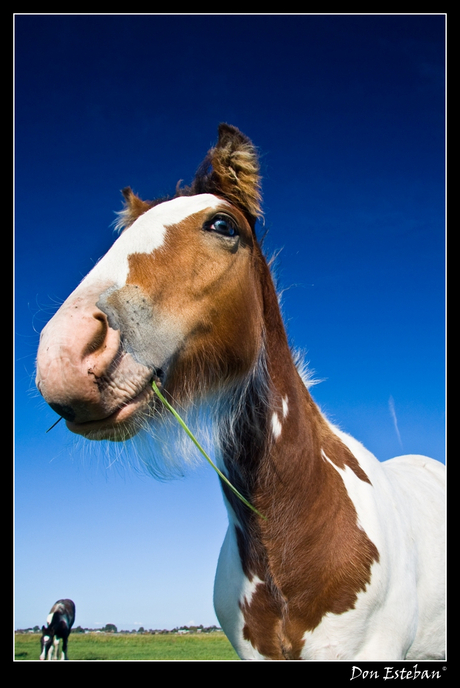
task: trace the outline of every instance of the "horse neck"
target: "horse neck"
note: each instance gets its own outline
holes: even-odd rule
[[[295,365],[288,342],[276,294],[267,264],[261,259],[260,276],[263,323],[262,348],[251,378],[234,393],[236,401],[231,412],[233,428],[225,427],[221,435],[221,447],[225,466],[230,479],[241,492],[256,504],[261,513],[279,511],[280,491],[292,506],[295,501],[295,494],[298,490],[299,482],[309,483],[308,475],[312,472],[321,472],[321,447],[324,436],[333,434],[314,403]],[[238,501],[224,488],[225,495],[236,515],[236,519],[243,528],[252,517]]]
[[[267,519],[263,520],[251,512],[224,487],[224,492],[229,506],[230,520],[234,522],[243,569],[250,580],[255,575],[262,580],[272,579],[273,589],[286,590],[290,586],[289,575],[300,575],[295,565],[286,566],[287,552],[308,552],[309,562],[301,562],[305,569],[318,566],[318,562],[327,568],[323,553],[330,550],[327,541],[334,542],[334,555],[340,558],[352,541],[359,547],[362,537],[356,526],[356,513],[336,468],[350,468],[361,481],[370,482],[350,451],[342,442],[317,408],[294,363],[283,324],[273,284],[267,266],[261,282],[264,314],[264,349],[252,384],[247,385],[244,404],[232,434],[223,437],[222,450],[224,461],[230,480]],[[375,554],[371,547],[366,557],[370,560]]]

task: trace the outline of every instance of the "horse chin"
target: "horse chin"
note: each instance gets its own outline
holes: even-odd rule
[[[147,418],[151,418],[157,413],[155,396],[149,384],[142,392],[106,417],[101,419],[91,420],[80,423],[72,421],[66,421],[67,428],[72,432],[91,440],[100,441],[104,440],[118,442],[125,441],[133,437],[141,430]]]

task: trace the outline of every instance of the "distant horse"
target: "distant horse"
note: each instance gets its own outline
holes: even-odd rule
[[[216,146],[210,150],[190,187],[181,188],[172,199],[144,202],[128,188],[123,191],[127,207],[120,213],[121,235],[43,329],[37,360],[37,385],[45,400],[67,423],[68,429],[89,439],[123,441],[145,430],[152,433],[152,446],[164,437],[165,462],[179,453],[171,444],[174,426],[152,390],[153,380],[178,412],[197,418],[202,408],[211,419],[217,464],[237,489],[265,518],[247,508],[225,484],[221,484],[230,522],[219,559],[214,594],[216,613],[224,630],[241,659],[388,660],[442,658],[444,654],[444,465],[431,459],[413,454],[381,463],[357,441],[330,424],[317,408],[289,347],[270,270],[257,239],[254,225],[261,213],[259,165],[256,150],[248,138],[232,126],[222,124]]]
[[[61,660],[68,660],[67,649],[68,637],[75,619],[75,605],[73,601],[69,599],[63,599],[57,601],[51,609],[47,619],[47,626],[42,626],[41,651],[40,660],[58,660],[59,641],[62,639]]]

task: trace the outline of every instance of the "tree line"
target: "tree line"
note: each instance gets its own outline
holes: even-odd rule
[[[204,627],[203,625],[193,626],[186,626],[176,627],[173,629],[146,629],[141,625],[139,629],[127,630],[118,630],[116,624],[109,623],[101,628],[84,628],[80,625],[72,628],[72,633],[88,633],[93,632],[112,633],[135,634],[166,634],[189,633],[209,633],[217,631],[222,631],[220,627],[213,625],[214,626]],[[36,624],[33,628],[17,629],[15,633],[41,633],[41,627]]]

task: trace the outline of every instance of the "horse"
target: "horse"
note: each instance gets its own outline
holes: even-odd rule
[[[381,463],[357,441],[330,423],[314,402],[303,370],[290,348],[269,263],[256,236],[256,221],[262,217],[260,164],[256,147],[235,126],[220,124],[217,143],[208,152],[189,187],[178,185],[173,196],[145,202],[128,187],[123,190],[125,204],[118,217],[119,237],[42,330],[37,358],[37,387],[50,406],[65,420],[69,430],[87,439],[119,442],[150,432],[153,445],[166,436],[164,461],[172,460],[168,450],[173,430],[171,416],[154,393],[152,381],[177,411],[198,418],[203,409],[211,423],[211,436],[219,469],[257,512],[250,509],[221,481],[229,523],[218,561],[213,600],[219,623],[242,660],[367,660],[440,659],[444,657],[444,465],[430,458],[413,454]]]
[[[69,599],[60,599],[53,605],[47,618],[47,626],[42,626],[41,649],[40,660],[58,660],[59,642],[62,638],[61,660],[68,660],[67,649],[68,640],[75,617],[75,605],[73,601]]]

